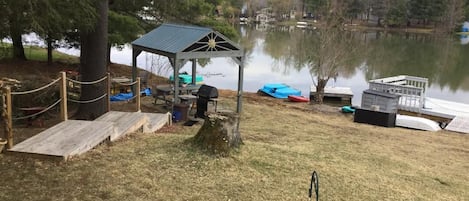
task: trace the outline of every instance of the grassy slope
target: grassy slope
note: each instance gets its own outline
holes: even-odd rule
[[[175,126],[154,134],[136,134],[109,146],[103,145],[87,154],[66,163],[59,164],[42,160],[22,159],[7,155],[0,155],[0,170],[4,182],[0,187],[0,200],[303,200],[307,200],[310,174],[313,170],[319,171],[321,200],[463,200],[469,197],[468,185],[469,151],[468,136],[445,132],[432,133],[398,128],[385,128],[353,123],[350,116],[300,110],[275,104],[249,100],[245,102],[241,125],[241,131],[245,144],[239,152],[228,158],[209,157],[194,148],[186,141],[196,134],[199,125],[192,127]],[[224,107],[234,108],[234,97],[220,101]]]
[[[189,127],[175,126],[154,134],[136,134],[110,145],[103,145],[84,155],[66,163],[59,163],[0,154],[0,169],[3,183],[0,187],[0,200],[300,200],[306,200],[311,171],[319,171],[321,200],[463,200],[469,197],[468,171],[469,167],[469,136],[445,132],[432,133],[398,128],[385,128],[353,123],[351,116],[300,110],[270,101],[257,101],[251,97],[245,102],[241,125],[241,132],[245,143],[240,152],[229,158],[219,158],[208,156],[190,146],[186,141],[196,134],[199,126]],[[234,97],[221,100],[220,104],[234,108]]]
[[[24,46],[26,58],[29,60],[40,61],[47,61],[47,50],[43,48],[35,46]],[[78,63],[78,58],[75,56],[71,56],[54,50],[53,53],[53,59],[54,61],[58,61],[64,63]],[[0,44],[0,47],[2,52],[2,56],[11,57],[11,53],[10,50],[11,46],[10,44],[2,43],[4,44]]]

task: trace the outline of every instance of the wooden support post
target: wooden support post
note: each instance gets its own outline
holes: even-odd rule
[[[67,101],[67,82],[66,73],[64,72],[60,72],[62,81],[60,85],[60,93],[61,101],[60,108],[61,116],[61,120],[64,121],[68,120],[68,116]]]
[[[141,106],[141,98],[140,89],[141,91],[140,86],[140,81],[141,83],[140,77],[137,77],[137,82],[135,87],[136,89],[135,93],[136,97],[136,106],[137,112],[140,112]]]
[[[196,85],[196,76],[197,60],[195,59],[191,59],[192,63],[192,80],[191,84]]]
[[[111,109],[110,101],[111,93],[111,77],[110,73],[107,73],[107,94],[106,98],[107,98],[106,102],[107,106],[107,111],[108,113]]]
[[[5,136],[8,142],[7,145],[7,149],[11,149],[12,148],[14,144],[13,137],[12,115],[12,96],[10,87],[6,87],[4,88],[3,89],[4,97],[5,97],[2,102],[3,102],[2,109],[3,107],[3,117],[5,125]]]

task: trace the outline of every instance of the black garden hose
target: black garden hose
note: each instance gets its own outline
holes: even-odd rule
[[[311,178],[310,186],[309,191],[309,195],[310,201],[312,200],[313,185],[314,183],[314,190],[316,198],[316,201],[319,201],[319,178],[316,172],[317,171],[313,171]]]

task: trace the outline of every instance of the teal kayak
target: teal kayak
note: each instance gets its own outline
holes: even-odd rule
[[[342,112],[345,113],[354,113],[355,111],[355,107],[351,106],[343,106],[341,109]]]

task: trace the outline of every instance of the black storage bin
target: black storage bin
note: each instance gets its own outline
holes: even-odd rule
[[[381,126],[386,127],[395,127],[396,115],[396,113],[387,112],[381,111],[375,111],[361,108],[357,108],[355,111],[354,116],[354,122],[361,123],[365,123],[373,125]]]

